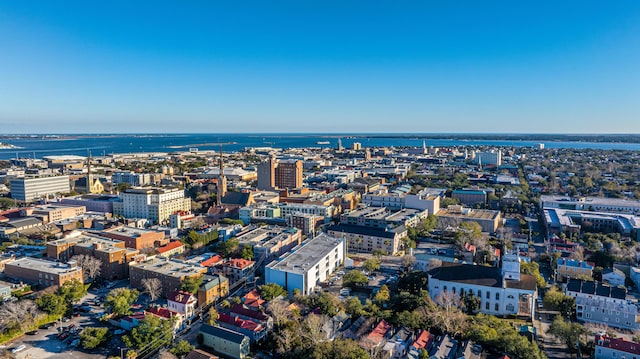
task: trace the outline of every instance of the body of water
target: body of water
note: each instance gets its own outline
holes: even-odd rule
[[[561,141],[535,141],[463,139],[431,139],[424,137],[405,137],[376,135],[371,137],[354,135],[345,136],[316,134],[312,135],[274,135],[248,134],[244,135],[232,134],[181,134],[153,135],[87,135],[6,139],[1,141],[20,147],[19,149],[0,149],[0,159],[7,160],[16,156],[41,158],[47,155],[77,155],[86,156],[90,150],[93,156],[116,153],[145,152],[167,152],[186,151],[190,148],[197,148],[201,150],[218,150],[221,143],[225,151],[238,151],[248,147],[298,148],[305,147],[337,147],[338,138],[340,138],[344,147],[348,148],[355,142],[361,143],[363,147],[402,146],[420,147],[426,140],[426,145],[438,147],[460,146],[532,147],[544,142],[545,148],[561,148],[617,150],[627,150],[640,151],[640,143]]]

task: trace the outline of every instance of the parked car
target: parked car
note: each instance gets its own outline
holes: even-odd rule
[[[24,334],[31,335],[37,335],[39,333],[38,330],[31,330],[33,331],[29,331]]]
[[[115,330],[114,333],[116,335],[121,335],[125,333],[126,331],[123,329],[117,329],[119,330]]]
[[[49,323],[50,324],[45,324],[40,326],[39,329],[43,329],[45,330],[50,329],[53,325]]]
[[[10,352],[13,353],[17,353],[27,348],[26,347],[24,344],[23,344],[11,349]]]

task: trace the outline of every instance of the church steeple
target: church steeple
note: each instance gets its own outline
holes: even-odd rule
[[[227,184],[226,177],[224,174],[224,165],[222,148],[222,144],[220,145],[219,164],[219,173],[217,187],[217,204],[220,205],[222,198],[226,195],[227,191]]]

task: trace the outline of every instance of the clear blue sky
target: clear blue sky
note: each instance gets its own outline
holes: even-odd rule
[[[46,1],[0,1],[0,133],[137,132],[437,132],[640,133],[640,0],[602,1],[448,1],[351,1],[343,0],[303,1],[79,1]]]

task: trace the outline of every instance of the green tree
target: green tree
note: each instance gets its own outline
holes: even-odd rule
[[[41,310],[51,315],[59,317],[63,315],[67,311],[68,307],[64,297],[54,293],[48,293],[43,295],[36,299],[36,303]]]
[[[143,321],[141,321],[139,325],[133,329],[129,335],[123,336],[123,341],[128,347],[140,349],[140,348],[145,347],[145,351],[169,345],[171,343],[173,334],[172,324],[172,320],[165,320],[153,315],[146,315]],[[153,344],[150,349],[148,344]]]
[[[109,328],[103,327],[87,327],[81,332],[80,336],[81,344],[84,349],[93,349],[99,346],[108,341],[110,337],[110,333]]]
[[[580,342],[580,337],[586,333],[586,331],[583,326],[576,322],[570,322],[566,321],[560,316],[556,316],[556,317],[550,326],[547,332],[548,333],[565,342],[569,350],[575,352]]]
[[[227,257],[231,256],[234,253],[238,250],[239,245],[239,241],[237,238],[233,237],[225,241],[219,241],[216,249],[222,256]]]
[[[351,287],[362,286],[368,284],[368,278],[361,271],[357,270],[351,270],[344,275],[343,280],[343,287]]]
[[[209,310],[208,315],[209,313],[209,319],[208,317],[207,323],[214,326],[219,318],[219,314],[215,306],[212,306]]]
[[[379,289],[374,298],[374,301],[380,305],[386,303],[390,300],[391,296],[390,290],[389,289],[387,285],[382,285]]]
[[[362,303],[358,297],[353,296],[348,298],[345,302],[345,312],[351,316],[352,317],[359,317],[359,316],[364,314],[364,307]]]
[[[379,260],[381,257],[387,255],[387,252],[385,250],[379,249],[375,249],[372,251],[372,255]]]
[[[520,265],[520,273],[532,275],[536,278],[536,282],[539,289],[543,289],[546,287],[546,283],[539,270],[539,264],[536,262],[522,262]]]
[[[565,295],[558,287],[554,286],[546,291],[543,301],[544,306],[550,309],[557,310],[561,313],[563,317],[567,318],[571,318],[575,312],[575,300],[573,297]]]
[[[258,290],[261,296],[264,300],[269,301],[280,296],[286,297],[287,293],[286,289],[279,285],[274,283],[271,283],[258,286]]]
[[[417,295],[423,290],[428,290],[428,274],[423,271],[413,271],[408,273],[401,276],[398,281],[398,291],[407,291],[412,294]]]
[[[105,300],[105,308],[111,312],[119,316],[130,314],[130,309],[132,304],[137,300],[139,296],[139,292],[135,289],[125,288],[117,288],[110,291]]]
[[[459,225],[459,229],[456,234],[456,238],[460,243],[464,241],[471,242],[480,239],[482,236],[482,227],[478,223],[474,222],[463,222]]]
[[[381,263],[380,265],[380,260],[377,258],[373,257],[368,259],[363,262],[363,266],[367,271],[372,272],[380,269]]]
[[[184,340],[179,340],[170,350],[170,352],[179,358],[183,358],[185,356],[194,349],[194,346],[189,343],[188,341]]]
[[[253,249],[250,245],[246,244],[245,244],[241,253],[241,257],[248,260],[253,260],[254,258],[254,253]]]
[[[63,285],[58,288],[58,294],[64,298],[66,303],[70,305],[76,302],[85,296],[87,293],[88,286],[76,279],[64,282]]]
[[[194,294],[196,294],[202,284],[203,280],[203,276],[194,276],[190,277],[185,277],[182,282],[181,285],[181,290]]]

